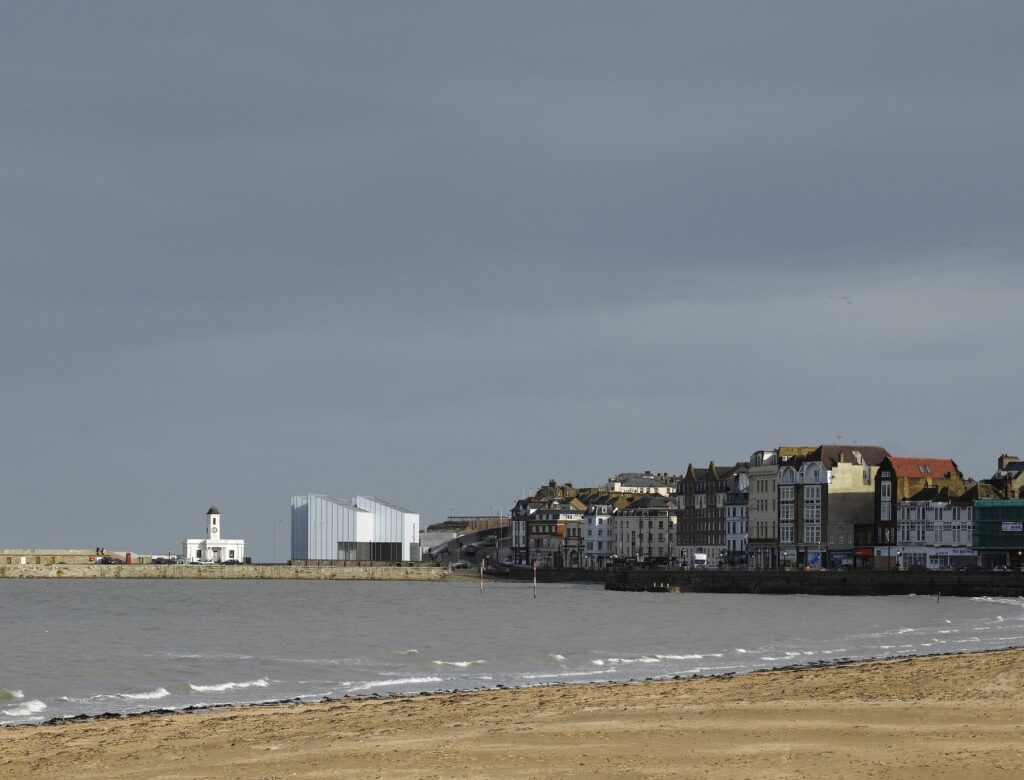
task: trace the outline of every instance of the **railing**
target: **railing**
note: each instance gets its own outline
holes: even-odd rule
[[[312,567],[366,567],[381,568],[385,567],[406,568],[440,568],[443,564],[433,561],[389,561],[355,560],[311,559],[292,559],[288,565]]]

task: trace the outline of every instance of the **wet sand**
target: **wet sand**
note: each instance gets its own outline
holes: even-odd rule
[[[561,686],[298,705],[221,709],[190,713],[0,729],[0,777],[97,778],[627,778],[971,778],[1024,776],[1024,649],[986,653],[871,662],[795,671],[760,672],[737,677],[623,684]]]

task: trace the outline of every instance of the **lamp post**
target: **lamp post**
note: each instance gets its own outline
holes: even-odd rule
[[[273,563],[277,563],[276,527],[278,523],[283,521],[284,518],[275,518],[272,526],[273,530]]]

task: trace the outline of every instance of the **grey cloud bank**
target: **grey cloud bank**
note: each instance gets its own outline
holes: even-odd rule
[[[988,476],[1000,451],[1019,452],[1022,424],[1007,412],[1023,379],[1015,341],[1022,205],[1021,9],[1015,4],[536,4],[244,4],[51,6],[5,5],[0,32],[0,187],[2,379],[0,544],[166,548],[202,527],[204,508],[214,501],[256,557],[267,558],[293,492],[372,493],[418,510],[429,523],[450,511],[487,512],[551,476],[585,483],[628,469],[683,469],[688,461],[743,459],[755,447],[854,439],[905,454],[952,456],[970,475]]]

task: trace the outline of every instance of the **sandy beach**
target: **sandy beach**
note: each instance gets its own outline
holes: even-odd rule
[[[836,667],[755,673],[738,677],[624,684],[602,684],[446,694],[301,705],[240,708],[0,729],[0,777],[99,778],[498,778],[631,777],[736,778],[836,777],[969,778],[1021,776],[1024,766],[1024,649],[985,653],[859,663]]]

